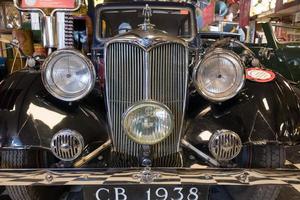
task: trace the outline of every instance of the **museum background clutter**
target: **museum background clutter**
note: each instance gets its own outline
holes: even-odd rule
[[[283,41],[299,40],[300,37],[299,28],[294,28],[299,26],[300,18],[299,5],[299,1],[295,0],[206,0],[188,1],[195,5],[197,14],[197,26],[199,32],[224,32],[237,34],[241,41],[248,43],[267,43],[266,38],[260,24],[261,22],[270,21],[280,26],[274,27],[276,36]],[[1,79],[8,74],[25,67],[26,63],[25,58],[20,58],[20,54],[2,41],[16,39],[25,54],[29,55],[45,57],[47,53],[42,44],[41,29],[40,21],[42,17],[37,13],[23,13],[18,11],[13,5],[12,1],[1,0],[0,3],[0,38],[2,39],[0,55],[0,77]],[[93,1],[89,0],[85,4],[79,11],[70,14],[61,12],[57,14],[58,24],[57,22],[58,44],[58,48],[74,47],[85,53],[90,53],[92,49],[89,49],[92,37],[92,21],[93,11],[92,7],[104,1],[97,0]]]

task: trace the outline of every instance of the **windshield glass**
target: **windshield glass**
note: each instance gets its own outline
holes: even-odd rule
[[[276,38],[278,42],[283,43],[300,42],[300,25],[299,27],[295,26],[279,24],[272,24],[273,31]]]
[[[100,16],[100,38],[109,38],[122,33],[138,28],[139,25],[143,23],[144,19],[143,13],[143,8],[129,9],[106,9],[101,11]],[[188,39],[192,37],[191,13],[189,9],[152,9],[151,23],[155,25],[156,29],[164,31],[172,35],[177,36]]]

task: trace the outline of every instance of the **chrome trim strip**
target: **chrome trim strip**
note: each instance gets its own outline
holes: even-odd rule
[[[149,80],[149,70],[150,66],[149,59],[149,52],[145,52],[144,57],[145,55],[145,66],[146,64],[145,69],[145,84],[144,82],[145,88],[145,95],[144,95],[146,100],[149,100],[149,89],[150,85]]]
[[[100,153],[106,149],[111,146],[111,140],[108,140],[108,141],[104,143],[96,149],[88,154],[88,155],[82,157],[73,164],[74,167],[78,168],[82,166],[87,163],[94,158]]]
[[[189,73],[189,60],[188,58],[189,54],[189,50],[190,49],[186,48],[186,67],[187,65],[186,70],[186,88],[184,96],[185,96],[183,104],[184,105],[183,109],[183,113],[182,118],[181,126],[179,134],[180,134],[179,137],[181,140],[183,132],[184,119],[186,112],[187,101],[188,95],[188,91],[187,87],[188,89]],[[180,151],[180,142],[178,142],[177,151]]]
[[[141,48],[145,51],[148,52],[152,50],[154,48],[160,45],[168,44],[172,44],[176,43],[184,46],[187,48],[188,48],[188,44],[184,41],[176,37],[166,36],[168,35],[163,34],[159,35],[159,40],[155,40],[155,38],[152,42],[151,45],[147,46],[144,45],[146,44],[141,43],[141,38],[139,38],[144,36],[142,35],[137,35],[142,33],[139,32],[141,31],[137,31],[135,34],[134,32],[134,36],[128,35],[124,35],[121,37],[114,38],[107,42],[104,47],[105,47],[105,52],[107,48],[111,43],[121,42],[128,43],[139,46]],[[157,37],[157,35],[153,35],[153,37]],[[150,32],[149,35],[151,35]]]
[[[187,185],[192,183],[192,185],[236,185],[244,186],[263,185],[284,185],[299,189],[300,183],[300,169],[248,169],[226,168],[207,168],[203,169],[197,168],[151,168],[151,172],[160,174],[160,176],[147,184],[152,185],[175,185],[182,184]],[[140,168],[134,168],[94,169],[56,169],[47,168],[45,169],[0,169],[0,185],[3,186],[21,185],[28,186],[32,185],[37,186],[64,185],[89,185],[93,186],[98,185],[104,186],[115,185],[124,185],[135,184],[137,185],[144,184],[141,180],[136,178],[139,173],[144,169]]]
[[[220,163],[216,160],[206,154],[198,149],[194,146],[184,139],[181,139],[181,144],[186,147],[193,151],[199,156],[205,160],[213,165],[213,166],[218,167],[220,166]]]

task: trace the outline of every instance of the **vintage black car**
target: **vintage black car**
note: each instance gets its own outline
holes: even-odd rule
[[[234,177],[246,184],[248,174],[244,171],[226,171],[226,168],[282,168],[285,163],[285,146],[299,144],[300,107],[299,99],[294,89],[284,77],[267,69],[260,64],[249,49],[234,39],[220,40],[204,50],[196,34],[195,10],[192,5],[185,3],[163,2],[134,2],[130,3],[107,3],[98,5],[95,9],[94,30],[94,41],[92,59],[73,49],[62,49],[54,51],[45,61],[41,69],[31,68],[17,72],[0,83],[0,143],[2,155],[1,167],[10,169],[4,181],[9,182],[14,170],[19,173],[20,178],[9,183],[7,188],[12,199],[54,199],[53,194],[59,193],[60,189],[32,187],[41,184],[64,185],[78,175],[78,179],[68,184],[96,184],[145,183],[138,191],[129,187],[137,199],[169,198],[178,198],[166,195],[176,195],[185,199],[200,199],[197,183],[208,183],[213,179],[209,174],[216,170],[223,174],[219,177]],[[128,195],[123,187],[93,189],[96,199],[105,198],[126,199]],[[190,183],[177,189],[171,186],[159,187],[152,193],[146,184],[159,183],[178,185],[185,180]],[[271,199],[276,191],[274,187],[270,192],[261,191],[256,193],[257,199]],[[232,44],[239,45],[245,49],[240,55],[229,49]],[[203,174],[195,169],[205,165],[214,169]],[[35,173],[27,168],[46,168]],[[96,169],[103,170],[89,174],[89,169]],[[109,196],[109,191],[113,191],[114,198]],[[281,177],[288,177],[288,174],[283,175],[278,171]],[[44,179],[41,174],[47,174]],[[182,180],[178,181],[179,174]]]
[[[266,44],[250,44],[249,46],[258,56],[262,58],[262,62],[270,68],[278,72],[291,81],[291,83],[299,87],[300,75],[300,69],[299,71],[300,63],[299,57],[300,49],[300,42],[295,40],[297,38],[290,39],[290,41],[286,38],[280,38],[276,35],[274,30],[277,28],[281,28],[287,32],[293,32],[297,33],[300,29],[300,27],[294,26],[290,26],[268,22],[268,23],[261,23],[267,42]]]

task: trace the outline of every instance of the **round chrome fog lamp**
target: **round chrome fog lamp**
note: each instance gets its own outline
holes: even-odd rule
[[[83,149],[84,149],[84,140],[82,136],[76,131],[68,129],[64,129],[55,134],[52,139],[50,144],[52,153],[58,158],[61,160],[66,161],[71,161],[75,159],[81,154]]]
[[[145,101],[137,104],[131,107],[124,113],[123,120],[122,124],[125,131],[129,138],[136,142],[136,143],[148,145],[152,145],[160,142],[170,135],[174,125],[173,115],[172,114],[168,107],[157,102],[153,101]]]
[[[83,98],[93,89],[96,77],[96,73],[93,65],[91,61],[80,52],[76,50],[68,49],[62,49],[54,52],[48,57],[46,59],[42,67],[42,72],[41,72],[43,84],[48,92],[55,97],[61,100],[68,101],[75,101]]]
[[[242,148],[242,143],[240,138],[239,135],[232,131],[228,130],[218,130],[217,132],[212,135],[209,141],[209,150],[210,152],[213,156],[215,158],[219,161],[227,161],[231,160],[237,156],[240,152]]]

